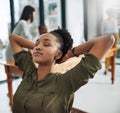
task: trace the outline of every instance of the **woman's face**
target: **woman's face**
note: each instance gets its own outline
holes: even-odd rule
[[[57,37],[50,33],[46,33],[46,34],[41,35],[41,37],[36,41],[35,46],[33,50],[33,58],[34,62],[38,63],[39,64],[45,65],[47,64],[51,64],[56,61],[55,60],[55,59],[59,59],[62,55],[62,53],[59,48],[60,48],[60,44],[57,38]]]

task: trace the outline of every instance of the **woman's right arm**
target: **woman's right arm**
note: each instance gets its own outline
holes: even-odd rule
[[[22,37],[18,35],[11,34],[9,37],[10,43],[14,54],[19,52],[23,50],[23,48],[33,49],[34,47],[34,43],[25,38]]]

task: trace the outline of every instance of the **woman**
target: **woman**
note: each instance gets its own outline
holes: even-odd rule
[[[107,18],[103,21],[102,26],[102,34],[114,33],[118,33],[118,28],[117,15],[115,14],[117,14],[115,9],[111,8],[110,8],[106,10]]]
[[[32,6],[28,5],[24,7],[23,11],[19,20],[15,26],[13,30],[12,34],[16,34],[21,36],[30,40],[32,40],[32,33],[31,35],[29,24],[33,22],[35,13],[35,10]],[[6,48],[6,61],[10,61],[13,60],[13,55],[12,50],[9,42]]]
[[[114,43],[114,39],[113,36],[108,35],[106,36],[102,36],[89,41],[72,49],[71,50],[73,41],[68,31],[63,29],[58,29],[51,32],[41,35],[39,39],[37,40],[35,44],[20,36],[16,35],[10,35],[10,40],[14,55],[16,65],[23,71],[24,71],[23,78],[23,79],[16,92],[14,96],[14,98],[13,113],[69,113],[72,106],[74,92],[76,91],[82,86],[87,83],[89,79],[93,77],[97,71],[97,70],[101,69],[101,65],[99,61],[101,59]],[[64,61],[68,58],[75,56],[78,56],[84,53],[84,56],[80,62],[73,68],[65,73],[53,73],[52,70],[55,64],[55,63],[59,63]],[[23,47],[30,48],[28,49],[33,49],[33,55],[32,55],[24,50],[23,51]],[[33,62],[38,63],[38,66],[37,69]]]

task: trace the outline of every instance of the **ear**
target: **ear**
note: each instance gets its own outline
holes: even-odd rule
[[[62,56],[63,52],[59,50],[58,49],[57,54],[55,57],[56,59],[60,59]]]

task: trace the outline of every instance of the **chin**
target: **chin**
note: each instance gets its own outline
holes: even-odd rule
[[[41,60],[36,58],[35,59],[34,57],[33,62],[37,63],[41,62]]]
[[[34,61],[34,62],[39,64],[39,61]]]
[[[39,59],[33,59],[33,63],[34,62],[38,64],[45,64],[45,62],[43,60]]]

